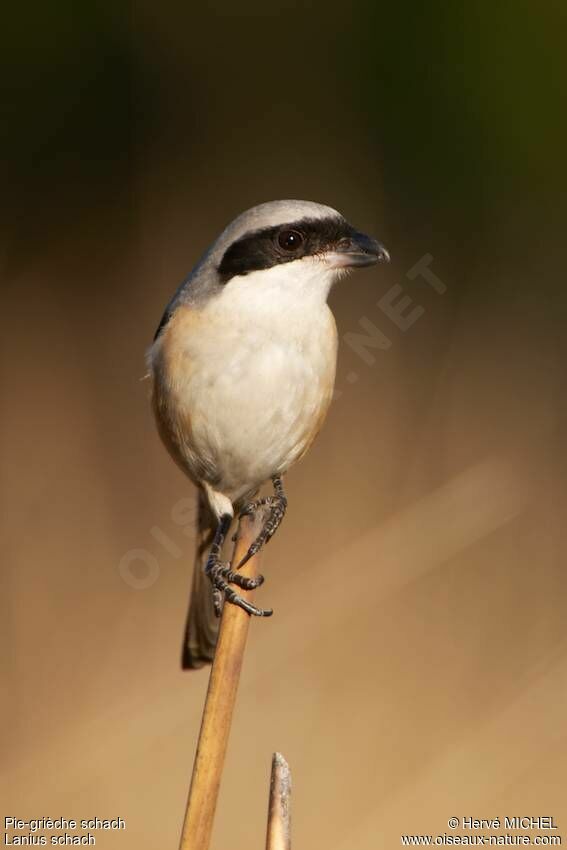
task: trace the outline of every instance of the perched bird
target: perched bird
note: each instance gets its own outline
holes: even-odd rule
[[[184,666],[197,666],[212,658],[218,627],[216,618],[225,599],[260,617],[272,614],[243,599],[230,584],[247,589],[257,586],[263,578],[247,579],[236,570],[272,536],[284,515],[287,502],[280,477],[306,452],[323,424],[333,394],[337,351],[337,329],[326,299],[334,282],[351,269],[390,260],[382,244],[356,230],[335,209],[312,202],[283,200],[261,204],[239,215],[218,237],[168,303],[148,354],[153,407],[160,436],[174,461],[200,489],[199,546],[188,625]],[[254,510],[253,498],[262,484],[272,478],[275,494],[262,502],[269,504],[269,516],[259,536],[239,566],[220,561],[221,548],[235,512]],[[204,568],[200,557],[213,539]]]

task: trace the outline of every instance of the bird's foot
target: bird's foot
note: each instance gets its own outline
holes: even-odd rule
[[[260,507],[265,506],[269,507],[268,515],[264,524],[260,532],[237,567],[239,569],[252,557],[271,539],[284,517],[287,507],[287,501],[280,476],[274,476],[272,480],[274,485],[274,495],[261,498],[247,504],[240,513],[240,517],[247,515],[254,515],[255,511]]]
[[[232,569],[230,564],[218,561],[212,563],[210,558],[206,568],[206,572],[210,579],[213,586],[213,601],[216,615],[221,616],[223,605],[225,600],[240,607],[251,615],[266,617],[274,612],[270,609],[263,609],[256,606],[242,597],[230,584],[234,584],[245,590],[252,590],[260,586],[265,579],[261,574],[253,578],[243,576]]]
[[[240,607],[251,615],[267,617],[273,613],[271,609],[262,609],[245,600],[230,584],[234,584],[245,590],[252,590],[260,586],[265,579],[261,574],[253,578],[244,576],[232,569],[230,563],[221,561],[218,552],[211,551],[204,571],[213,585],[213,602],[216,615],[221,616],[224,601],[226,600]]]

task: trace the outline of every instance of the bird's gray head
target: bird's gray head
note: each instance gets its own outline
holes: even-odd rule
[[[196,306],[221,293],[228,284],[237,285],[239,280],[255,273],[259,286],[269,279],[288,277],[300,281],[302,277],[312,279],[315,273],[330,280],[351,269],[389,260],[388,252],[378,241],[354,229],[340,213],[330,207],[312,202],[293,200],[281,200],[258,205],[239,215],[218,237],[179,289],[170,303],[156,333],[156,338],[180,302]],[[278,270],[268,275],[273,268]]]

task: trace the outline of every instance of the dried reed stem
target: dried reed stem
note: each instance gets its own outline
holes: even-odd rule
[[[291,775],[289,767],[283,756],[279,753],[274,753],[272,763],[266,844],[266,850],[291,850]]]
[[[208,850],[223,767],[250,620],[250,616],[240,608],[232,604],[225,604],[222,615],[217,646],[211,670],[207,695],[202,720],[179,850]],[[253,517],[245,516],[240,520],[234,550],[233,563],[238,564],[260,531],[265,519],[265,512],[261,507]],[[258,572],[259,553],[244,565],[241,571],[243,575],[254,577]],[[244,598],[251,599],[252,593],[237,589]]]

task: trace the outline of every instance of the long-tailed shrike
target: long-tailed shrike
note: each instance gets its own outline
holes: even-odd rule
[[[355,229],[335,209],[312,202],[284,200],[259,205],[238,216],[219,236],[169,302],[148,354],[152,385],[152,402],[160,436],[175,462],[201,490],[199,524],[201,544],[215,532],[206,564],[197,561],[187,635],[186,662],[193,667],[212,657],[217,633],[216,617],[224,599],[257,616],[272,614],[245,601],[229,584],[250,590],[264,580],[244,578],[235,566],[220,561],[221,548],[235,512],[255,508],[250,500],[266,480],[273,480],[274,494],[267,500],[270,510],[265,526],[244,560],[252,555],[275,533],[287,506],[281,476],[306,452],[323,424],[333,394],[337,349],[337,329],[326,299],[334,282],[349,270],[390,259],[383,245]]]

